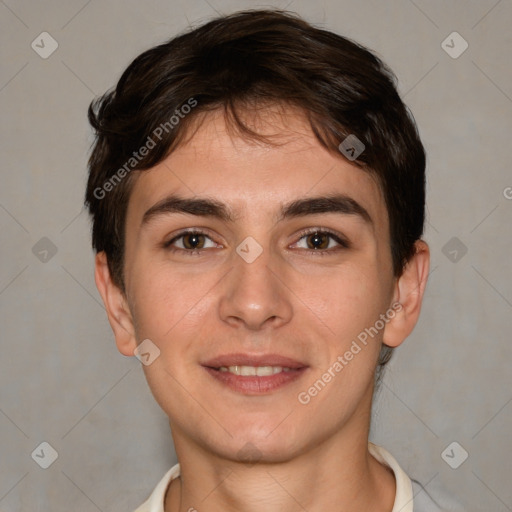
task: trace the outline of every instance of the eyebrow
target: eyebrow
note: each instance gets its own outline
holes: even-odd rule
[[[359,203],[351,197],[341,194],[312,197],[298,199],[286,204],[281,207],[278,221],[301,216],[331,213],[338,213],[358,216],[368,224],[373,225],[373,221],[367,210]],[[211,198],[185,198],[175,195],[170,195],[155,204],[144,213],[141,225],[147,224],[156,217],[171,213],[181,213],[204,217],[212,217],[227,222],[234,222],[237,217],[231,209],[223,203]]]
[[[170,195],[158,202],[147,210],[144,214],[142,220],[141,225],[145,225],[158,216],[170,213],[182,213],[205,217],[212,217],[224,221],[233,222],[235,218],[234,214],[230,211],[226,205],[216,200],[208,198],[184,198],[174,195]]]
[[[284,206],[281,210],[281,216],[279,220],[301,216],[329,213],[339,213],[349,215],[355,215],[360,217],[367,223],[372,225],[373,221],[367,210],[359,203],[351,197],[341,194],[334,194],[336,195],[323,196],[300,199],[294,201]]]

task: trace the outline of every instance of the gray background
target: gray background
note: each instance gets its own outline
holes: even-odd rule
[[[150,395],[138,361],[118,354],[93,278],[93,254],[90,247],[88,218],[82,207],[88,151],[92,138],[86,119],[88,103],[115,83],[125,67],[139,52],[217,14],[262,6],[288,7],[311,21],[355,39],[377,51],[399,76],[399,89],[416,117],[428,154],[428,222],[426,236],[432,251],[432,271],[421,319],[412,337],[396,352],[375,406],[372,439],[392,452],[410,475],[420,480],[434,497],[448,496],[468,511],[512,511],[512,396],[510,331],[512,311],[511,256],[512,176],[510,171],[512,120],[512,92],[510,58],[512,51],[512,4],[510,0],[460,1],[276,1],[269,4],[241,0],[63,1],[0,0],[0,94],[2,151],[0,201],[0,304],[1,342],[0,371],[0,511],[128,511],[138,506],[175,460],[166,419]],[[440,457],[444,449],[455,440],[470,454],[461,466],[454,470]],[[46,30],[60,45],[48,59],[42,59],[30,45]],[[58,452],[58,458],[46,471],[30,455],[45,440]],[[470,44],[467,50],[455,60],[440,45],[455,30]],[[460,41],[447,39],[452,52],[461,49]],[[457,447],[449,454],[456,463],[463,452]]]

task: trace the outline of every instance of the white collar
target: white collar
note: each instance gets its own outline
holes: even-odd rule
[[[401,468],[398,463],[388,451],[381,447],[369,442],[369,451],[378,461],[387,466],[393,471],[396,482],[396,492],[394,504],[392,512],[413,512],[413,493],[411,481],[407,475]],[[168,471],[157,485],[148,499],[144,504],[137,508],[135,512],[164,512],[164,500],[167,488],[172,480],[180,476],[180,466],[179,462]]]

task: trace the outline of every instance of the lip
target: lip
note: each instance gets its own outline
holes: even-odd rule
[[[224,366],[228,367],[231,366],[278,366],[287,367],[293,369],[297,369],[306,368],[308,365],[297,360],[276,354],[253,354],[234,353],[217,356],[201,364],[202,366],[215,369]]]
[[[202,365],[209,374],[218,382],[236,392],[247,395],[263,395],[277,390],[293,382],[303,376],[309,366],[292,358],[274,354],[261,354],[257,355],[243,354],[239,354],[222,355],[209,360]],[[236,365],[241,366],[280,366],[290,368],[290,371],[282,372],[268,376],[242,376],[233,374],[229,372],[222,372],[217,369],[223,366],[227,367]]]

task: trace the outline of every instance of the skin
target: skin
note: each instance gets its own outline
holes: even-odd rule
[[[138,343],[148,338],[160,349],[160,356],[144,369],[151,391],[169,419],[182,476],[170,484],[165,501],[165,511],[213,511],[364,511],[391,512],[396,487],[392,472],[368,454],[368,439],[375,367],[382,342],[396,348],[409,334],[417,321],[428,273],[430,251],[423,241],[416,242],[416,253],[399,279],[393,276],[388,218],[383,196],[374,178],[341,156],[321,147],[300,112],[275,106],[246,116],[246,123],[265,135],[274,135],[277,145],[260,144],[229,131],[221,112],[208,113],[192,137],[152,169],[138,174],[129,202],[126,223],[125,274],[126,294],[111,282],[104,252],[97,255],[95,276],[120,352],[131,357]],[[211,377],[201,365],[207,359],[232,352],[281,354],[303,362],[309,367],[299,379],[267,394],[249,396],[230,390]],[[403,308],[306,406],[296,398],[326,372],[339,355],[343,355],[360,332],[372,325],[397,301]],[[225,204],[234,214],[233,221],[173,212],[153,217],[148,223],[140,224],[146,211],[171,193],[188,198],[213,198]],[[333,212],[279,219],[280,206],[295,200],[337,193],[349,196],[367,210],[372,223],[355,214]],[[162,246],[186,228],[200,228],[207,233],[202,251],[195,255],[185,254],[183,237],[174,243],[176,253]],[[308,228],[333,230],[349,241],[349,247],[340,246],[334,239],[321,237],[327,248],[311,249],[312,237],[300,233]],[[238,255],[236,247],[250,235],[264,251],[250,264]],[[249,445],[254,453],[254,464],[247,464],[245,457]]]

